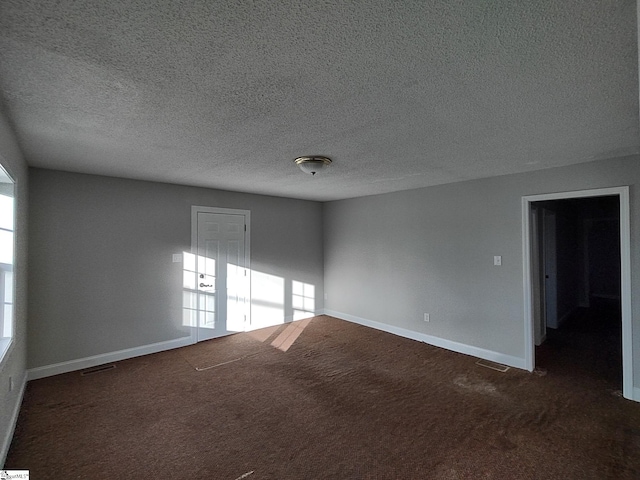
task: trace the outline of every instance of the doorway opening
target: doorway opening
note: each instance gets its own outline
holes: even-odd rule
[[[622,391],[625,398],[634,399],[631,343],[629,210],[628,187],[613,188],[523,197],[523,226],[525,287],[526,358],[528,370],[549,365],[575,372],[579,371],[600,377]]]

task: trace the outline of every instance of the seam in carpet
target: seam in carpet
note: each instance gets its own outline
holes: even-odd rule
[[[246,478],[254,473],[254,471],[250,471],[246,473],[235,479],[236,480],[241,480]]]
[[[241,357],[227,361],[213,365],[205,367],[194,367],[196,371],[203,371],[207,370],[228,364],[232,363],[251,357],[258,355],[261,352],[259,352],[251,354],[245,355]]]

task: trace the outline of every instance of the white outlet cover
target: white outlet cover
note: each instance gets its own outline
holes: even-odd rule
[[[501,266],[502,262],[502,257],[500,256],[494,256],[494,265],[497,266]]]

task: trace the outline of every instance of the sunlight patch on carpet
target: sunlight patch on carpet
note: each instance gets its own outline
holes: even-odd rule
[[[248,332],[241,332],[201,342],[191,346],[180,349],[182,356],[187,363],[197,371],[204,371],[230,364],[265,353],[272,347],[286,353],[297,340],[313,319],[309,318],[284,324],[268,327]]]
[[[289,349],[311,321],[310,317],[309,319],[302,320],[290,323],[280,335],[271,343],[272,346],[285,352]]]

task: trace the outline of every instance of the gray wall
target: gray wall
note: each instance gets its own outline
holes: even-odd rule
[[[16,246],[14,261],[15,265],[16,297],[16,327],[14,332],[13,343],[8,354],[0,365],[0,465],[3,464],[8,444],[3,443],[7,440],[5,436],[13,426],[13,415],[20,399],[21,384],[25,380],[27,347],[26,337],[27,325],[27,223],[28,171],[12,129],[0,111],[0,162],[17,183],[17,191]],[[9,378],[14,378],[15,388],[9,393]]]
[[[251,269],[256,271],[316,285],[316,309],[323,309],[322,203],[198,188],[38,169],[30,169],[30,283],[28,368],[34,368],[184,337],[190,334],[182,324],[182,264],[172,262],[172,254],[191,250],[191,205],[197,205],[251,210]],[[285,309],[285,316],[292,315],[290,302]]]
[[[328,296],[324,306],[330,310],[520,358],[524,358],[523,270],[521,197],[527,195],[627,185],[631,186],[631,228],[633,293],[640,289],[640,232],[640,198],[636,193],[636,185],[640,184],[640,158],[636,156],[573,166],[491,178],[375,196],[325,203],[325,291]],[[632,309],[634,321],[635,385],[640,385],[640,295],[634,295]],[[502,267],[493,266],[493,255],[502,255]],[[423,312],[431,313],[430,323],[423,322]]]

